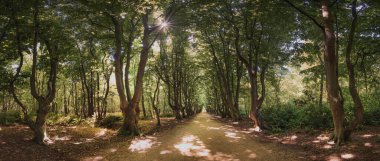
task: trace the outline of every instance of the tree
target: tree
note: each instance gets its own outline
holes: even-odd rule
[[[356,9],[356,5],[357,1],[353,0],[351,5],[352,15],[353,19],[352,20],[351,27],[349,31],[348,43],[346,49],[346,63],[349,74],[349,86],[351,97],[353,98],[355,105],[355,119],[351,122],[349,127],[346,129],[344,125],[344,121],[345,115],[343,107],[343,99],[340,85],[338,79],[338,63],[339,61],[338,56],[339,52],[336,46],[337,42],[334,30],[333,23],[333,19],[334,17],[333,12],[330,8],[330,3],[326,0],[320,2],[322,14],[322,19],[323,25],[319,23],[316,19],[306,12],[302,10],[289,1],[285,0],[288,4],[307,17],[314,22],[315,25],[322,31],[324,38],[324,64],[326,75],[326,87],[331,110],[332,111],[334,126],[334,141],[339,145],[343,142],[348,139],[350,134],[352,130],[358,126],[362,119],[363,107],[361,100],[356,89],[355,77],[354,70],[354,66],[352,65],[350,56],[353,45],[353,41],[356,27],[357,16]]]

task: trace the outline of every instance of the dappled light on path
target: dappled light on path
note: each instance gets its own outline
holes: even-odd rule
[[[361,136],[364,138],[370,138],[374,136],[375,135],[369,134],[365,134]]]
[[[216,127],[207,127],[208,130],[220,130],[220,128]]]
[[[146,153],[148,149],[152,148],[153,145],[157,143],[157,138],[155,137],[145,137],[141,138],[136,138],[132,140],[131,144],[128,149],[132,152],[142,153]]]
[[[180,151],[181,154],[185,156],[192,157],[201,157],[205,159],[206,160],[220,160],[233,161],[237,161],[240,160],[233,157],[235,156],[219,152],[217,152],[214,154],[211,153],[211,150],[206,147],[203,141],[200,140],[197,136],[191,135],[187,135],[183,137],[182,136],[182,141],[179,143],[174,145],[175,148]],[[255,158],[256,154],[255,155],[254,153],[249,155],[250,157]],[[161,154],[165,152],[167,153],[171,153],[171,151],[162,151]]]
[[[327,144],[325,145],[323,145],[323,149],[330,149],[334,146]]]
[[[349,153],[343,153],[345,154],[341,154],[341,157],[344,159],[350,159],[354,158],[354,155]]]
[[[342,160],[339,156],[335,155],[330,155],[332,156],[329,156],[325,159],[328,161],[342,161]]]
[[[235,139],[239,139],[242,137],[236,136],[238,135],[234,132],[225,132],[225,136],[231,138]]]
[[[189,156],[207,156],[210,154],[210,150],[206,148],[203,142],[197,137],[193,135],[187,135],[182,138],[182,142],[179,143],[173,146],[179,150],[182,155]]]
[[[86,154],[81,156],[80,160],[121,160],[134,160],[138,161],[153,160],[166,160],[170,161],[185,160],[191,160],[214,161],[218,160],[229,161],[264,160],[268,161],[287,160],[303,160],[298,158],[293,151],[282,148],[277,145],[261,141],[257,138],[260,134],[255,132],[253,128],[240,129],[233,126],[233,121],[229,124],[225,124],[214,119],[205,113],[201,113],[194,118],[189,119],[172,128],[163,130],[148,136],[137,137],[128,139],[116,136],[114,131],[107,129],[98,128],[94,129],[89,129],[81,127],[73,128],[65,128],[57,127],[56,131],[61,133],[51,136],[52,140],[56,141],[55,147],[59,143],[75,149],[91,147],[99,142],[105,143],[105,145],[101,145],[94,151],[90,151]],[[298,140],[298,136],[289,135],[288,140]],[[351,157],[346,154],[341,156],[338,152],[338,158],[347,157]],[[67,133],[62,133],[61,130],[67,130]],[[76,138],[77,134],[82,137]],[[65,152],[68,150],[63,150],[59,152]],[[111,144],[106,143],[111,142]]]
[[[159,153],[162,154],[167,154],[174,153],[172,151],[168,150],[163,150]]]
[[[82,159],[85,161],[99,161],[104,160],[104,157],[100,156],[97,156],[93,157],[89,157]]]
[[[107,129],[103,128],[104,129],[100,129],[100,131],[95,134],[95,137],[100,137],[105,135],[107,131]]]
[[[372,144],[367,142],[368,143],[364,143],[364,146],[367,147],[372,147],[373,145]]]
[[[60,137],[57,135],[51,139],[54,139],[52,140],[59,141],[66,141],[71,140],[72,136],[68,135],[66,136]]]
[[[335,153],[333,154],[332,154],[326,157],[326,160],[329,161],[336,161],[351,160],[355,160],[355,155],[350,153],[343,153],[339,155],[340,154]]]
[[[119,149],[115,148],[111,148],[110,147],[109,152],[113,153],[117,151]]]

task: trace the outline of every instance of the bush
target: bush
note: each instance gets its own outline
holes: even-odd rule
[[[365,108],[364,113],[363,124],[366,125],[370,125],[379,126],[380,124],[380,107],[376,108],[377,107],[368,107],[370,108]]]
[[[50,125],[77,125],[84,121],[83,120],[83,119],[78,116],[74,115],[71,115],[65,116],[61,114],[56,114],[52,113],[53,114],[49,114],[47,121],[47,124]]]
[[[0,112],[0,125],[10,125],[14,123],[22,120],[21,117],[20,113],[19,111],[15,111],[11,110],[13,111]]]
[[[263,108],[262,112],[261,110],[261,115],[266,125],[270,127],[271,128],[273,132],[279,132],[283,130],[290,129],[291,125],[290,122],[293,120],[290,120],[296,117],[296,116],[295,110],[293,106],[284,105],[286,106],[280,106]]]
[[[122,117],[120,116],[113,115],[109,115],[107,116],[103,119],[100,121],[99,125],[103,127],[111,128],[112,127],[118,122],[122,120]]]
[[[285,130],[294,129],[323,129],[332,127],[332,119],[330,110],[324,106],[321,107],[317,105],[304,105],[300,107],[296,106],[292,104],[288,104],[279,106],[263,108],[262,113],[263,119],[267,126],[269,126],[272,130],[272,132],[280,132]]]
[[[297,112],[297,118],[298,119],[293,122],[293,128],[300,128],[319,129],[324,129],[332,127],[332,117],[331,112],[329,108],[325,106],[321,106],[313,104],[310,105],[305,105],[305,107],[300,107],[300,108]]]
[[[164,113],[159,116],[163,117],[174,117],[174,114],[172,113]]]

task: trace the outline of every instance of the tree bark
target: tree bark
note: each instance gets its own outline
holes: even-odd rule
[[[160,78],[157,78],[157,81],[155,90],[153,94],[153,98],[152,96],[151,99],[152,106],[155,112],[157,121],[157,126],[159,127],[161,126],[160,117],[160,109],[159,109],[157,104],[159,103],[159,90]]]
[[[352,5],[352,14],[353,20],[352,18],[351,28],[349,32],[348,43],[346,50],[345,60],[348,71],[349,83],[349,91],[354,103],[355,111],[354,116],[356,117],[351,121],[349,126],[346,130],[346,138],[347,140],[350,136],[353,130],[354,130],[359,126],[363,119],[363,115],[364,111],[363,105],[361,99],[357,90],[357,88],[355,76],[355,68],[351,61],[351,55],[354,42],[354,37],[357,24],[357,15],[356,6],[357,0],[353,0]]]
[[[334,33],[333,22],[333,16],[331,11],[329,7],[329,0],[321,0],[321,10],[323,25],[319,24],[315,19],[305,12],[294,5],[288,0],[284,0],[291,6],[307,17],[314,22],[316,26],[320,28],[323,34],[324,38],[324,66],[326,74],[326,86],[328,99],[332,113],[334,126],[334,132],[333,139],[336,144],[339,145],[345,140],[344,134],[345,130],[344,125],[344,120],[345,116],[343,106],[343,99],[338,79],[338,51],[336,48],[336,38]]]
[[[64,88],[63,93],[63,95],[64,99],[63,97],[64,101],[64,113],[66,117],[68,114],[68,101],[66,95],[66,86],[64,83],[63,88]]]
[[[341,95],[340,95],[338,78],[337,67],[338,69],[337,62],[337,56],[335,52],[335,39],[334,30],[332,24],[332,18],[333,16],[330,10],[328,0],[321,0],[321,8],[324,25],[323,29],[325,50],[324,57],[326,76],[326,87],[328,94],[328,98],[333,117],[334,127],[334,140],[338,146],[340,144],[344,141],[344,114],[343,103]]]
[[[133,97],[130,103],[128,104],[127,111],[123,127],[126,131],[129,134],[133,135],[137,135],[139,134],[138,123],[138,117],[137,113],[139,112],[139,108],[138,106],[141,95],[143,82],[144,72],[145,74],[145,68],[148,58],[149,49],[153,43],[149,43],[150,34],[151,34],[153,30],[149,27],[148,22],[148,17],[150,13],[148,10],[147,13],[144,14],[142,18],[144,29],[142,41],[143,47],[142,45],[142,49],[140,53],[140,61],[138,65],[136,80],[136,84],[135,84]]]
[[[142,107],[144,120],[145,119],[147,118],[146,110],[144,102],[144,93],[142,89],[141,103],[142,105],[141,104]]]
[[[136,125],[136,113],[134,109],[132,110],[130,109],[130,105],[131,103],[128,104],[125,92],[123,81],[123,65],[121,49],[122,37],[123,34],[122,29],[122,24],[120,18],[119,18],[115,16],[111,16],[114,26],[115,30],[114,34],[115,38],[115,47],[116,47],[114,56],[115,60],[114,64],[115,66],[115,78],[117,90],[119,96],[120,104],[120,108],[122,112],[124,117],[123,124],[119,131],[120,134],[129,135],[134,135],[138,134],[138,129]]]
[[[240,44],[240,33],[239,28],[235,27],[234,26],[235,34],[235,47],[236,53],[238,57],[243,63],[247,70],[249,78],[250,86],[250,90],[251,108],[250,117],[254,123],[254,127],[256,131],[261,131],[262,122],[259,116],[259,110],[264,99],[265,91],[265,86],[261,86],[263,87],[262,94],[264,94],[261,101],[259,100],[258,93],[257,73],[258,71],[258,48],[256,52],[257,53],[253,53],[252,45],[250,42],[249,49],[249,58],[248,60],[243,57],[241,53]],[[252,54],[255,54],[255,62],[253,65],[252,62]],[[261,80],[264,81],[264,79],[265,69],[261,76],[263,76]],[[260,39],[259,42],[261,40],[261,36],[260,35]],[[264,85],[264,82],[262,82],[262,85]]]

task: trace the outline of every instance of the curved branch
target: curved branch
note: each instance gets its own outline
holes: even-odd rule
[[[298,7],[296,6],[288,0],[282,0],[284,1],[290,5],[292,7],[298,11],[302,14],[307,17],[315,23],[320,29],[324,31],[324,26],[319,23],[316,19],[309,14]]]

